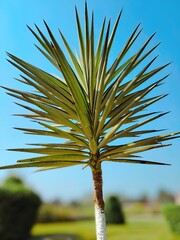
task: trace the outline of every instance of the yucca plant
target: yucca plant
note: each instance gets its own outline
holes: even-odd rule
[[[46,170],[80,165],[91,168],[94,185],[94,196],[97,240],[107,239],[102,184],[102,162],[106,161],[118,163],[158,164],[165,165],[164,163],[143,160],[136,154],[146,151],[167,146],[164,142],[179,137],[179,132],[157,135],[158,130],[146,128],[147,124],[167,114],[160,112],[146,112],[145,110],[150,106],[165,97],[166,95],[151,96],[147,95],[160,85],[167,76],[153,80],[155,76],[169,64],[149,70],[156,58],[149,60],[149,55],[157,48],[158,44],[151,48],[146,50],[154,34],[141,46],[137,52],[128,57],[131,49],[141,33],[140,24],[136,27],[123,47],[119,52],[113,63],[108,62],[110,53],[121,16],[121,11],[112,29],[109,22],[103,21],[99,36],[99,40],[95,43],[94,15],[89,16],[87,5],[85,3],[84,32],[81,25],[77,8],[75,10],[80,53],[74,54],[64,35],[59,31],[60,36],[69,55],[69,59],[65,54],[45,21],[48,37],[36,26],[36,31],[29,28],[39,43],[38,49],[59,72],[59,76],[48,73],[9,53],[9,62],[22,72],[21,79],[16,79],[23,84],[32,86],[36,91],[28,92],[7,88],[8,94],[22,101],[20,105],[31,113],[18,115],[31,119],[39,124],[39,128],[18,128],[27,134],[56,137],[55,143],[42,143],[33,144],[28,148],[9,149],[15,151],[41,154],[37,157],[19,160],[17,164],[1,167],[1,169],[32,167],[37,167],[41,170]],[[130,73],[137,71],[135,76]],[[61,138],[66,139],[63,143]]]

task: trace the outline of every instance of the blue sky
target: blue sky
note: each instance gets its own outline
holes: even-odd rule
[[[103,17],[106,16],[114,22],[121,8],[123,8],[123,16],[115,42],[115,46],[113,50],[112,56],[119,50],[125,40],[140,21],[143,27],[143,32],[140,41],[145,41],[153,32],[157,32],[153,43],[162,42],[159,48],[155,53],[159,55],[157,66],[164,64],[171,61],[173,62],[164,73],[171,73],[171,75],[161,87],[158,93],[169,93],[169,96],[154,107],[157,110],[171,110],[170,114],[159,120],[154,123],[154,128],[167,128],[170,132],[180,130],[180,109],[179,105],[180,99],[180,28],[180,19],[179,14],[180,4],[179,0],[174,0],[172,5],[172,0],[153,0],[149,1],[139,0],[123,0],[119,1],[115,0],[87,0],[88,5],[90,10],[94,9],[96,30],[100,27]],[[6,51],[16,55],[52,73],[53,70],[47,62],[38,52],[34,45],[36,41],[25,25],[33,26],[35,22],[40,28],[44,29],[43,23],[43,19],[47,21],[52,30],[58,35],[57,29],[60,28],[73,47],[74,50],[79,48],[76,37],[74,6],[77,5],[81,17],[83,17],[84,7],[84,1],[80,0],[70,0],[66,1],[60,0],[1,0],[0,7],[0,85],[16,88],[23,87],[13,79],[18,76],[19,71],[12,67],[6,60]],[[151,151],[143,154],[144,158],[150,160],[167,162],[172,164],[172,167],[148,166],[121,164],[111,164],[107,163],[103,165],[104,177],[104,191],[106,195],[110,193],[124,194],[128,196],[136,197],[140,194],[146,193],[152,196],[156,194],[159,189],[166,189],[173,192],[180,192],[180,164],[179,149],[180,145],[179,140],[173,140],[173,146],[165,149]],[[18,174],[24,178],[26,182],[40,193],[44,200],[50,200],[56,198],[67,200],[77,199],[92,192],[92,183],[91,172],[87,169],[83,170],[78,167],[75,167],[40,173],[33,173],[33,169],[29,169],[0,172],[0,182],[11,173]],[[23,158],[22,154],[18,153],[7,152],[5,149],[10,148],[22,147],[26,143],[35,142],[35,140],[12,128],[26,126],[30,124],[27,120],[12,116],[12,114],[22,112],[20,108],[14,104],[15,99],[8,96],[2,88],[0,91],[0,130],[1,134],[0,145],[0,165],[12,164],[18,159]]]

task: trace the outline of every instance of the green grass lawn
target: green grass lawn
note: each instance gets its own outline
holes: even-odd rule
[[[180,236],[173,236],[168,227],[166,223],[163,219],[151,219],[144,221],[141,220],[137,221],[129,221],[125,226],[117,225],[108,225],[108,239],[111,240],[180,240]],[[55,223],[43,224],[36,224],[32,231],[33,236],[51,234],[74,234],[80,236],[80,239],[85,240],[96,240],[95,233],[95,226],[94,221],[80,221],[78,222]]]

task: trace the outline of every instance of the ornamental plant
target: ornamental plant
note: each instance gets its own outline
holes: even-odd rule
[[[159,87],[167,76],[159,78],[157,74],[169,65],[167,64],[154,68],[152,66],[156,59],[151,57],[151,53],[157,48],[159,44],[149,48],[149,44],[153,38],[154,34],[143,43],[136,52],[132,53],[131,49],[137,41],[142,30],[138,24],[122,48],[116,54],[114,61],[110,63],[109,58],[122,13],[121,11],[111,29],[111,23],[105,17],[99,32],[99,39],[96,43],[95,31],[94,14],[89,15],[87,4],[85,4],[84,26],[82,27],[77,9],[75,9],[77,32],[79,43],[79,51],[75,54],[60,29],[58,33],[66,48],[65,52],[46,22],[44,22],[47,31],[46,35],[35,24],[35,29],[28,27],[38,42],[37,48],[60,73],[53,75],[13,55],[8,53],[10,63],[22,72],[21,79],[16,79],[24,84],[34,88],[34,90],[25,91],[18,89],[5,88],[9,94],[22,102],[17,104],[31,112],[19,115],[35,121],[37,128],[17,128],[27,134],[45,136],[57,139],[54,143],[38,143],[26,148],[10,149],[14,151],[34,153],[41,156],[18,160],[17,164],[1,167],[1,169],[35,167],[44,170],[75,166],[90,167],[94,184],[94,197],[97,240],[107,239],[103,196],[102,163],[107,161],[117,163],[132,163],[166,165],[164,163],[142,160],[138,154],[149,150],[169,146],[166,141],[179,137],[179,132],[160,134],[160,130],[150,129],[147,125],[167,114],[167,112],[144,111],[152,105],[164,98],[164,94],[152,95],[153,90]]]

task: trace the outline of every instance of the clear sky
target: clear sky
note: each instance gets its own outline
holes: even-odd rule
[[[154,122],[154,128],[167,128],[170,132],[180,130],[180,18],[179,14],[180,4],[179,0],[153,0],[149,1],[139,0],[87,0],[88,5],[90,10],[94,9],[96,30],[100,27],[103,17],[106,16],[114,22],[121,8],[123,8],[123,16],[115,43],[114,54],[119,50],[123,42],[128,36],[139,22],[141,22],[144,30],[140,42],[144,40],[154,32],[157,32],[154,43],[163,42],[155,53],[160,55],[156,65],[161,65],[171,61],[173,62],[164,73],[171,73],[171,75],[161,87],[158,93],[169,93],[169,96],[154,107],[154,109],[172,111],[169,115],[160,120]],[[7,86],[14,88],[19,88],[20,86],[13,78],[18,77],[19,71],[12,67],[6,60],[6,51],[16,55],[52,73],[52,69],[36,49],[34,45],[36,41],[26,26],[27,24],[33,28],[35,23],[44,30],[43,21],[44,18],[58,37],[58,28],[60,28],[73,47],[74,50],[78,48],[76,37],[75,19],[74,6],[77,5],[81,16],[83,18],[84,6],[84,1],[80,0],[70,0],[66,1],[62,0],[0,0],[0,7],[0,85]],[[146,193],[152,196],[156,194],[159,189],[166,189],[175,193],[180,192],[180,158],[179,154],[180,140],[174,140],[172,147],[165,148],[148,152],[143,154],[144,158],[150,160],[167,162],[172,164],[172,167],[151,166],[120,164],[111,164],[107,163],[103,165],[104,175],[104,190],[105,194],[114,193],[135,197],[141,194]],[[81,167],[72,167],[53,171],[49,171],[38,173],[33,173],[33,169],[29,169],[0,172],[0,182],[10,173],[19,174],[24,178],[26,182],[40,193],[44,200],[51,200],[55,198],[66,200],[78,199],[92,192],[92,183],[90,170],[86,169],[82,171]],[[23,157],[20,153],[6,152],[7,148],[23,147],[26,143],[37,142],[37,138],[32,138],[12,128],[15,127],[22,127],[30,124],[27,120],[12,116],[12,114],[22,112],[20,108],[14,104],[16,100],[5,94],[4,90],[0,88],[0,131],[1,135],[0,142],[0,165],[12,164],[17,160]],[[27,153],[26,157],[30,157]]]

